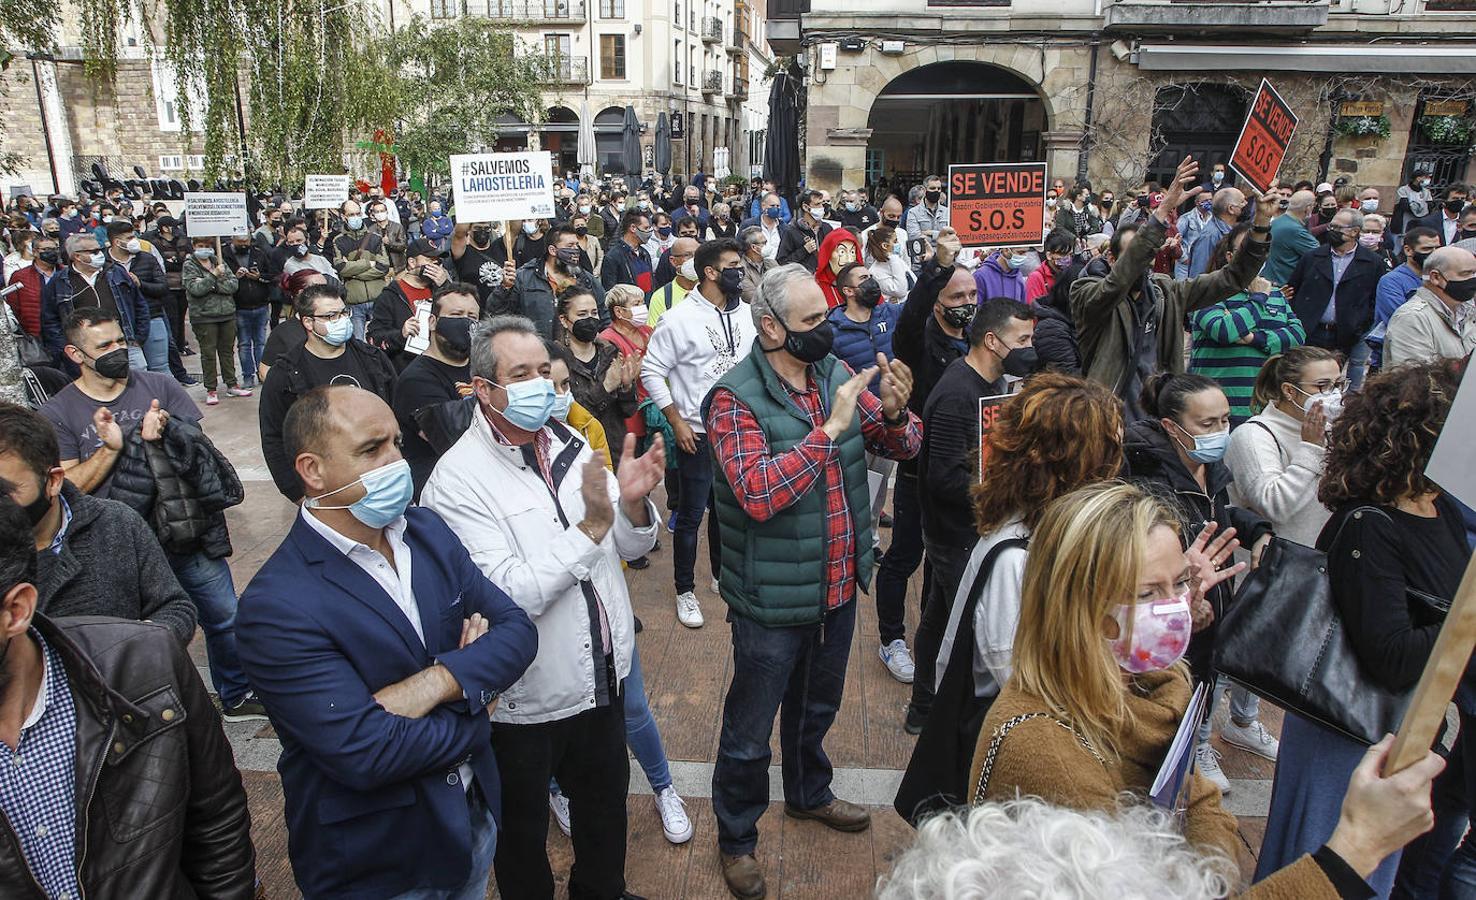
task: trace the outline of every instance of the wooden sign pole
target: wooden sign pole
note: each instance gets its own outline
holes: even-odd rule
[[[1388,777],[1423,759],[1433,742],[1452,698],[1476,646],[1476,557],[1469,563],[1412,698],[1387,761],[1384,774]]]
[[[506,254],[506,261],[514,262],[514,255],[513,251],[514,243],[514,237],[511,231],[510,224],[510,220],[503,220],[503,238]]]

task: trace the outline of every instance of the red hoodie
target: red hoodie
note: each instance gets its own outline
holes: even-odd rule
[[[849,243],[854,253],[854,260],[858,262],[862,261],[861,249],[857,239],[848,229],[838,228],[832,230],[822,241],[817,251],[817,261],[816,280],[825,295],[830,308],[845,305],[845,300],[834,285],[835,275],[830,266],[831,257],[836,247],[842,242]]]

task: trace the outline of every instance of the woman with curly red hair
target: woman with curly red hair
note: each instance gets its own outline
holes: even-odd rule
[[[1333,514],[1316,542],[1328,555],[1328,577],[1343,626],[1358,660],[1361,678],[1394,691],[1410,690],[1419,679],[1444,620],[1437,602],[1451,602],[1471,554],[1458,504],[1423,474],[1459,386],[1461,366],[1453,361],[1388,369],[1345,398],[1345,410],[1332,426],[1318,498]],[[1324,844],[1338,821],[1340,800],[1366,747],[1287,711],[1281,734],[1281,748],[1264,842],[1258,860],[1258,879]],[[1476,690],[1476,682],[1468,673],[1455,696],[1462,726],[1455,753],[1476,754]],[[1476,878],[1476,847],[1468,841],[1452,859],[1445,876],[1469,886]],[[1394,854],[1367,880],[1380,896],[1389,895],[1400,855]],[[1468,772],[1476,771],[1475,754],[1466,763]]]

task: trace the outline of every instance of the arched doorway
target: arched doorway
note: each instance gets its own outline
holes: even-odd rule
[[[1003,68],[985,63],[956,60],[936,63],[907,70],[886,85],[871,106],[868,122],[871,133],[867,146],[866,173],[868,185],[885,178],[891,190],[905,197],[906,190],[930,173],[946,176],[948,164],[988,162],[1024,162],[1044,159],[1042,135],[1048,128],[1045,106],[1032,84]]]
[[[557,156],[556,176],[561,178],[563,172],[573,171],[577,172],[579,168],[577,157],[579,120],[577,114],[567,107],[555,106],[547,110],[543,122],[539,127],[541,148]]]
[[[1201,175],[1206,178],[1214,163],[1228,163],[1246,115],[1249,94],[1239,85],[1214,83],[1193,83],[1161,87],[1155,95],[1152,131],[1155,145],[1162,148],[1148,168],[1147,179],[1163,184],[1171,179],[1178,165],[1186,155],[1192,155],[1199,162]],[[1229,170],[1227,184],[1235,180],[1234,170]]]
[[[624,173],[622,146],[623,107],[612,107],[603,108],[594,118],[594,126],[598,164],[601,173]]]

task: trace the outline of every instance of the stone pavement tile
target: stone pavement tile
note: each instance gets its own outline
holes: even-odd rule
[[[861,833],[840,833],[814,821],[802,821],[782,816],[784,849],[781,878],[777,895],[782,898],[865,898],[873,891],[877,874],[874,867],[874,828]],[[888,816],[896,820],[896,813],[889,809],[872,811],[873,818]],[[883,837],[896,837],[889,828]]]
[[[730,897],[722,876],[717,845],[717,825],[710,800],[694,800],[688,802],[688,811],[694,821],[695,835],[686,846],[690,847],[690,858],[685,885],[679,897],[694,900],[723,900]],[[782,880],[782,865],[791,849],[783,844],[782,804],[774,801],[760,818],[757,825],[759,836],[755,856],[765,875],[770,898],[781,897],[778,887]],[[644,884],[631,881],[629,888],[632,892],[656,900],[660,895],[643,893]]]
[[[643,658],[643,670],[648,698],[652,704],[668,757],[676,760],[709,761],[714,759],[721,718],[722,700],[727,688],[731,654],[727,635],[678,627],[683,632],[670,635],[662,654],[649,660]]]
[[[287,837],[280,780],[276,773],[241,772],[247,795],[251,819],[251,833],[256,852],[257,878],[265,884],[268,900],[277,900],[299,896],[292,874],[287,849]]]
[[[1267,821],[1265,817],[1238,817],[1239,831],[1250,850],[1253,858],[1257,856],[1264,839]],[[1242,874],[1247,884],[1253,876],[1255,869],[1255,862],[1251,861],[1248,865],[1242,865]]]

